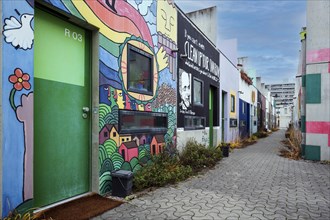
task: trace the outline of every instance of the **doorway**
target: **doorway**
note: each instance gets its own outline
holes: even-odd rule
[[[43,10],[35,8],[34,50],[35,54],[34,61],[35,72],[34,79],[34,191],[34,207],[41,207],[90,191],[91,118],[89,110],[91,103],[90,81],[91,76],[90,69],[91,58],[90,53],[90,35],[88,31]]]

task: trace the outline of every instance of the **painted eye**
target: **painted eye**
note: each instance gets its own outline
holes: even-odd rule
[[[170,25],[173,26],[174,26],[174,19],[171,15],[170,20]]]
[[[26,15],[25,15],[22,17],[26,18]]]
[[[166,12],[162,9],[160,10],[162,11],[161,15],[164,20],[167,20],[167,16]]]

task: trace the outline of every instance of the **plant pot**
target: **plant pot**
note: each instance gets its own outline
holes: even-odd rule
[[[231,146],[228,145],[226,146],[222,146],[221,148],[223,157],[228,157],[229,155],[229,147]]]

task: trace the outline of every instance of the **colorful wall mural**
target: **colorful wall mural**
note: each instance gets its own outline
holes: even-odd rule
[[[177,84],[178,88],[178,98],[177,102],[178,108],[178,127],[190,129],[204,129],[204,127],[208,127],[210,122],[210,115],[205,113],[209,111],[209,92],[212,87],[215,91],[215,100],[218,100],[218,94],[220,74],[219,65],[219,52],[213,44],[200,32],[198,28],[191,23],[185,16],[179,13],[178,16],[178,47],[181,55],[178,61],[178,80]],[[213,126],[219,126],[218,114],[213,119]],[[214,111],[219,112],[219,103],[214,101]],[[196,124],[195,121],[202,121]]]
[[[3,216],[24,201],[30,201],[33,196],[33,64],[33,43],[34,39],[33,30],[33,25],[34,11],[29,2],[23,1],[10,2],[5,0],[2,4],[2,44],[2,87],[1,92],[3,102],[2,106],[3,116],[2,127],[3,125],[2,159],[2,207],[2,212]]]
[[[169,0],[159,1],[153,0],[147,1],[133,0],[129,1],[109,0],[87,0],[83,1],[57,0],[44,0],[45,4],[49,5],[89,23],[99,28],[99,141],[99,185],[101,194],[108,194],[111,190],[111,172],[117,169],[125,169],[135,172],[149,162],[151,154],[157,154],[169,147],[175,146],[176,136],[176,92],[177,88],[176,75],[176,54],[171,51],[177,48],[177,12],[173,2]],[[33,198],[33,81],[34,73],[33,48],[34,34],[33,30],[34,0],[24,1],[6,1],[2,2],[3,38],[2,54],[11,54],[3,57],[2,75],[3,81],[2,95],[3,103],[3,127],[5,127],[3,135],[3,176],[2,215],[6,216],[10,210],[27,202]],[[167,114],[167,132],[159,133],[155,132],[147,133],[128,133],[122,134],[119,129],[119,112],[122,110],[150,112],[159,112]],[[149,93],[134,90],[130,88],[129,62],[128,52],[131,45],[143,54],[148,54],[152,61],[152,73],[151,82],[152,88]],[[150,149],[152,144],[157,145],[156,150]]]

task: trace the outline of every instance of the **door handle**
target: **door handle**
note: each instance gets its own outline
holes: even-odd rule
[[[88,114],[90,110],[89,107],[83,107],[82,110],[83,114],[82,115],[83,119],[87,119],[88,118]]]
[[[82,109],[83,113],[89,113],[90,110],[89,107],[83,107]]]

